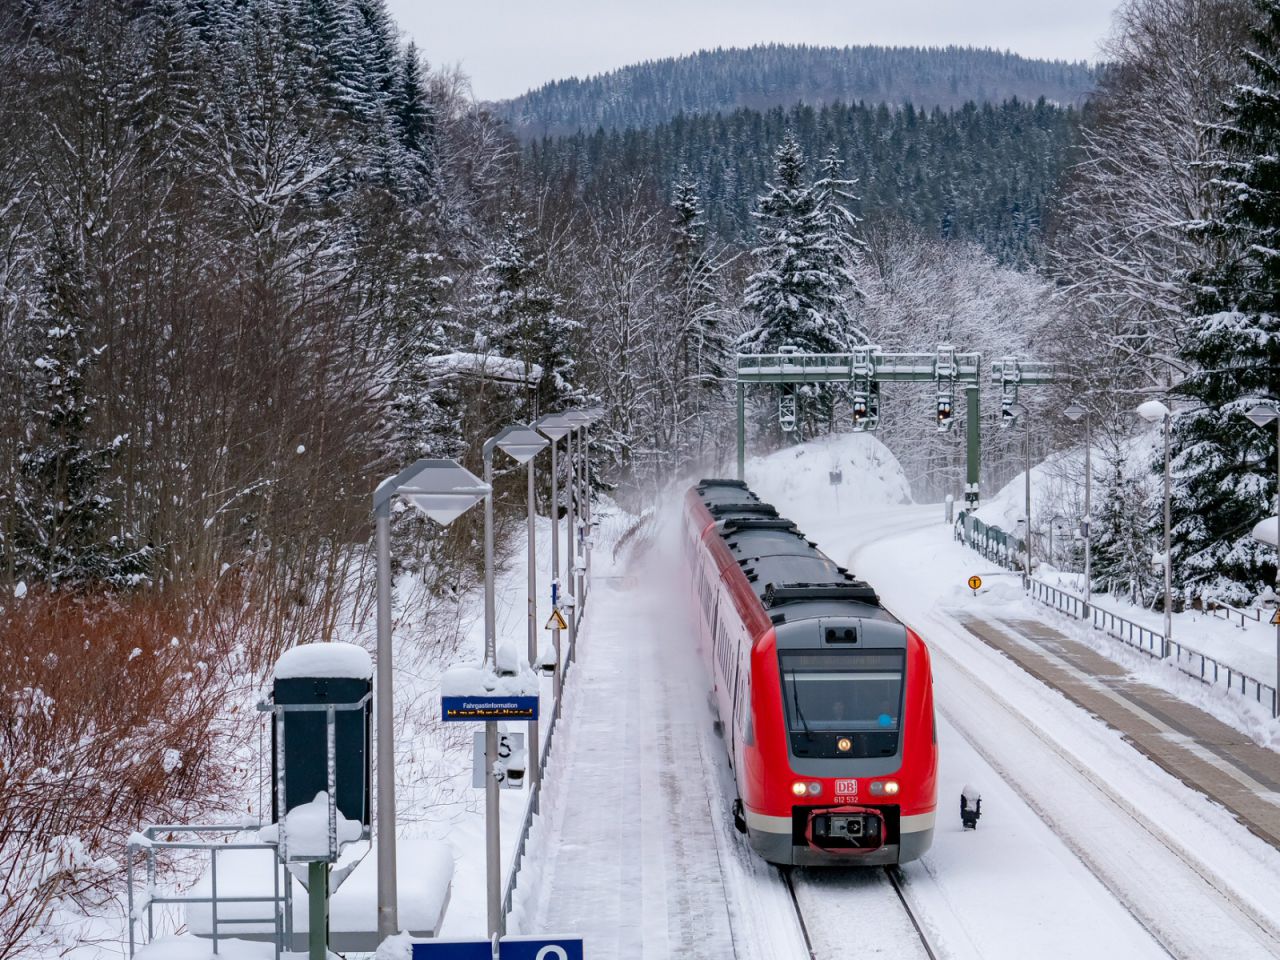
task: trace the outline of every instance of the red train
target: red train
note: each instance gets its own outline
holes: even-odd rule
[[[702,650],[713,682],[711,701],[727,746],[739,796],[734,805],[735,822],[765,859],[778,864],[814,865],[893,864],[919,858],[931,845],[936,811],[937,746],[929,653],[923,641],[882,608],[873,589],[833,562],[787,520],[737,480],[704,480],[687,493],[685,509],[684,546]]]

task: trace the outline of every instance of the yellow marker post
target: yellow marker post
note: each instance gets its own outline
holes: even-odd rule
[[[967,583],[974,592],[975,597],[982,584],[983,582],[981,577],[975,574],[969,577]]]

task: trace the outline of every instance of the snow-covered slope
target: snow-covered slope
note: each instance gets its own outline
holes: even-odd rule
[[[826,436],[761,457],[752,458],[747,464],[746,475],[749,485],[765,500],[776,504],[785,517],[787,503],[821,504],[838,513],[874,506],[908,504],[912,502],[909,483],[898,460],[890,450],[870,433],[847,433]],[[832,472],[839,472],[839,482],[832,483]]]

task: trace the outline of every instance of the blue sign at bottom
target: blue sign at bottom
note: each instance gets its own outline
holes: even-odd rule
[[[500,960],[584,960],[583,939],[575,937],[518,936],[503,938],[500,942]]]
[[[584,960],[584,947],[582,937],[551,937],[536,935],[504,937],[500,941],[499,960]],[[435,940],[412,945],[412,960],[494,960],[490,943],[486,941]]]

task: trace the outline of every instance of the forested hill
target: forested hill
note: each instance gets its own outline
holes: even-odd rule
[[[493,108],[523,136],[559,135],[582,130],[648,128],[681,115],[749,108],[757,110],[835,102],[902,105],[909,102],[922,109],[959,107],[968,102],[997,104],[1014,97],[1033,102],[1041,97],[1057,104],[1080,106],[1095,87],[1095,70],[1082,62],[1036,60],[988,49],[856,46],[846,48],[770,45],[739,49],[721,49],[637,64],[591,78],[558,80]]]
[[[774,153],[788,130],[793,132],[813,167],[834,150],[847,176],[857,179],[855,211],[872,225],[886,221],[910,224],[929,237],[977,240],[1006,264],[1038,261],[1042,212],[1056,191],[1078,132],[1079,110],[1011,100],[998,106],[969,104],[957,110],[929,112],[845,104],[684,116],[647,130],[581,133],[532,141],[525,145],[525,162],[532,181],[605,205],[622,201],[628,192],[652,188],[665,200],[685,167],[698,186],[710,228],[725,240],[751,243],[755,228],[751,211],[773,175]]]

